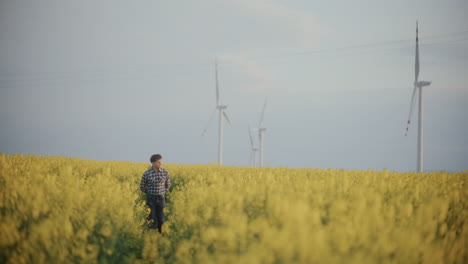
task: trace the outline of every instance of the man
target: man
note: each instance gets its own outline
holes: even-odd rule
[[[147,194],[147,204],[150,208],[150,215],[149,219],[154,221],[150,226],[151,230],[157,227],[159,233],[163,232],[162,231],[162,225],[165,220],[165,216],[163,210],[165,206],[165,193],[169,190],[170,186],[170,177],[168,171],[161,167],[162,163],[162,156],[159,154],[155,154],[151,156],[150,160],[152,167],[145,171],[142,177],[140,188],[143,192]]]

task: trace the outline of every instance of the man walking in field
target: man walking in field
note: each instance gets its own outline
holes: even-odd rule
[[[160,234],[162,231],[162,225],[165,220],[165,216],[163,210],[165,206],[165,193],[169,190],[170,186],[170,177],[168,171],[161,167],[162,163],[162,156],[159,154],[155,154],[151,156],[150,160],[152,167],[145,171],[142,177],[140,188],[143,192],[147,194],[147,204],[150,208],[150,215],[149,219],[152,220],[152,224],[150,226],[151,230],[157,228]]]

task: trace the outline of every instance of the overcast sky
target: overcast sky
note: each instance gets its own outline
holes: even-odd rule
[[[248,125],[257,128],[264,100],[268,97],[263,124],[267,129],[264,140],[264,162],[266,166],[389,170],[394,171],[416,171],[417,147],[417,107],[414,112],[408,137],[405,132],[414,80],[416,19],[419,22],[420,58],[420,80],[432,81],[432,85],[424,88],[424,170],[442,170],[455,171],[468,170],[468,0],[392,1],[205,0],[195,1],[43,1],[0,0],[0,152],[77,157],[95,160],[114,160],[147,162],[152,153],[162,153],[165,163],[193,164],[217,162],[217,116],[209,122],[216,105],[214,60],[218,58],[220,103],[228,105],[226,112],[232,123],[224,125],[224,165],[252,165]],[[258,137],[255,133],[253,142],[258,146]]]

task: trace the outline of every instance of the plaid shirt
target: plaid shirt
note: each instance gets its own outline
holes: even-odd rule
[[[156,195],[164,195],[166,191],[170,188],[170,179],[168,171],[163,168],[160,168],[159,171],[154,171],[152,166],[143,174],[140,186],[141,191],[149,194]]]

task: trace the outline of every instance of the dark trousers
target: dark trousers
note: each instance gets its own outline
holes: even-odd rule
[[[149,227],[153,228],[157,227],[159,232],[161,232],[162,224],[165,222],[166,218],[164,214],[163,209],[165,206],[165,199],[163,195],[155,195],[147,194],[147,204],[150,208],[150,214],[149,219],[153,221],[152,225]]]

